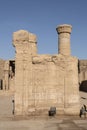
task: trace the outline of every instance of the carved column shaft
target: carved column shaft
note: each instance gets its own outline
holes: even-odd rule
[[[36,36],[26,31],[22,30],[19,31],[14,33],[13,38],[13,45],[14,45],[16,49],[15,70],[15,92],[16,90],[15,97],[15,114],[18,115],[24,115],[28,113],[29,105],[30,101],[29,103],[29,93],[31,89],[32,91],[32,55],[35,55],[36,54],[36,50],[34,53],[35,48],[35,46],[33,50],[33,44],[36,44]]]
[[[4,90],[8,90],[9,88],[9,61],[7,61],[5,62],[4,71],[4,82],[3,85],[4,83],[3,88]]]
[[[65,25],[61,25],[56,28],[58,35],[59,33],[58,38],[58,50],[59,54],[68,55],[72,54],[71,53],[70,44],[70,39],[71,29],[72,29],[71,25],[69,25],[63,24]]]

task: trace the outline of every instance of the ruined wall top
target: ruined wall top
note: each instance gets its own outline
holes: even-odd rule
[[[56,26],[58,27],[56,29],[58,34],[63,33],[71,33],[72,27],[72,26],[67,24],[63,24],[63,25]]]
[[[13,33],[13,45],[15,46],[17,44],[29,42],[33,43],[37,43],[37,40],[36,35],[24,30],[20,30],[18,31]]]
[[[18,31],[13,33],[13,45],[16,49],[16,53],[22,53],[23,54],[25,52],[30,54],[31,55],[36,55],[37,53],[37,47],[36,42],[37,44],[37,39],[36,35],[29,32],[25,30],[20,30]]]
[[[17,51],[15,51],[19,53],[19,51],[21,52],[20,50],[24,51],[22,50],[24,50],[24,46],[26,46],[26,49],[28,46],[30,53],[31,51],[32,56],[33,55],[37,54],[37,45],[36,47],[37,40],[36,35],[29,32],[25,30],[20,30],[18,31],[13,33],[13,44],[16,48]],[[65,24],[57,26],[57,28],[56,28],[58,35],[59,33],[58,38],[58,50],[59,54],[66,55],[68,56],[71,55],[70,42],[70,36],[72,28],[72,26],[67,24]],[[21,47],[18,47],[19,45],[22,46],[21,49],[18,49]]]

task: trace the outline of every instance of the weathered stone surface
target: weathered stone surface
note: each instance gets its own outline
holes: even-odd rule
[[[66,55],[70,55],[71,54],[70,43],[70,36],[72,28],[72,26],[71,25],[63,24],[65,25],[61,25],[56,28],[58,35],[59,33],[58,38],[58,50],[59,54]]]
[[[78,80],[78,70],[77,66],[78,62],[78,59],[74,57],[67,57],[67,59],[66,61],[66,57],[65,57],[61,55],[56,55],[54,61],[54,56],[47,56],[47,57],[43,55],[41,59],[41,56],[34,57],[35,59],[34,60],[33,69],[34,77],[33,81],[34,87],[33,91],[35,91],[35,96],[36,104],[35,106],[43,109],[44,107],[49,108],[53,105],[57,107],[57,108],[61,108],[61,106],[64,110],[66,106],[67,110],[68,109],[67,113],[71,113],[72,106],[74,107],[78,107],[79,103]],[[40,62],[39,60],[40,58]],[[65,109],[64,111],[66,111]],[[40,75],[37,75],[38,74]]]
[[[59,115],[60,111],[63,115],[64,113],[69,114],[78,114],[79,110],[79,97],[78,76],[78,59],[74,57],[70,56],[70,40],[71,26],[68,25],[58,26],[59,40],[59,45],[60,43],[59,50],[60,50],[58,55],[38,55],[36,52],[36,36],[32,34],[22,30],[22,31],[15,32],[13,36],[13,43],[16,49],[16,57],[15,62],[16,60],[15,67],[16,65],[15,72],[15,114],[18,115],[23,115],[28,114],[26,115],[38,113],[39,114],[48,114],[50,107],[55,106],[57,109]]]
[[[8,91],[8,90],[13,93],[14,91],[15,99],[15,115],[26,115],[33,114],[31,115],[40,114],[48,114],[49,109],[53,106],[57,108],[57,114],[69,114],[74,115],[79,113],[79,104],[80,106],[79,98],[79,90],[82,86],[86,88],[86,92],[87,90],[87,60],[79,60],[75,57],[71,56],[70,41],[70,36],[72,28],[72,27],[73,26],[64,24],[57,27],[56,29],[59,36],[58,37],[58,44],[59,54],[53,55],[47,55],[45,54],[41,55],[37,54],[37,39],[36,35],[24,30],[20,30],[14,33],[13,36],[13,44],[15,48],[16,51],[15,60],[8,60],[6,61],[1,59],[0,62],[0,91],[3,92]],[[80,100],[82,100],[82,95],[81,98]]]
[[[18,32],[14,32],[13,44],[14,43],[15,43],[14,46],[16,43],[19,44],[22,42],[29,41],[29,33],[28,32],[23,30],[19,30]]]

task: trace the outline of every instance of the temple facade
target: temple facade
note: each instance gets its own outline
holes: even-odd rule
[[[58,54],[54,55],[44,55],[46,54],[41,55],[37,54],[37,40],[36,35],[24,30],[20,30],[16,32],[13,33],[13,47],[14,45],[16,51],[15,58],[14,60],[4,61],[5,60],[0,60],[0,71],[1,69],[0,78],[0,89],[4,91],[10,91],[14,92],[15,110],[15,115],[40,115],[42,114],[47,115],[50,108],[52,107],[56,107],[57,113],[57,114],[76,115],[79,113],[80,106],[80,102],[79,87],[82,82],[82,81],[86,80],[87,76],[86,70],[87,68],[87,62],[85,61],[78,60],[78,58],[71,55],[70,39],[70,35],[72,30],[72,26],[70,25],[65,24],[57,27],[56,30],[58,34]],[[84,65],[85,63],[85,67],[83,67]]]

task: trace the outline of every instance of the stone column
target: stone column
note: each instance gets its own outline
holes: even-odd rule
[[[59,33],[58,38],[58,53],[63,55],[67,55],[67,56],[71,54],[70,43],[70,36],[72,28],[72,26],[71,25],[63,24],[65,25],[61,25],[56,28],[58,35]]]
[[[30,105],[30,101],[31,97],[30,97],[32,90],[32,57],[33,53],[35,56],[36,52],[37,51],[33,52],[35,49],[35,45],[33,50],[33,44],[37,43],[36,42],[36,38],[35,35],[32,34],[24,30],[20,30],[16,32],[13,35],[13,45],[14,45],[16,49],[15,66],[15,114],[18,115],[23,115],[28,114],[28,110]]]
[[[4,79],[3,88],[4,90],[8,90],[9,88],[9,61],[7,61],[5,62],[4,71]]]

